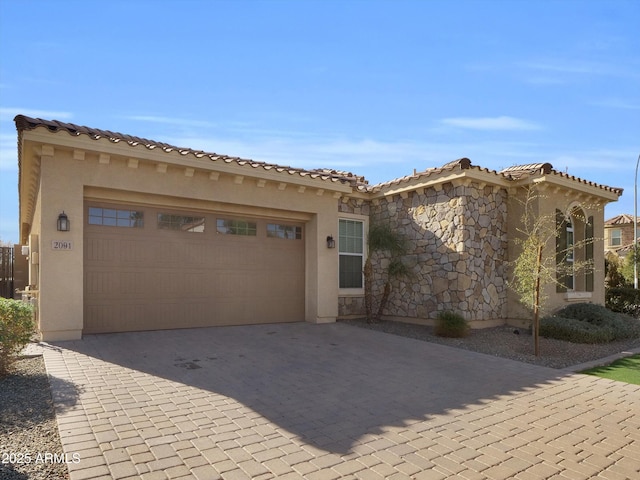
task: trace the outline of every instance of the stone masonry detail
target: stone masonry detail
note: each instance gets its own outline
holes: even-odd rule
[[[392,292],[384,315],[417,319],[434,319],[440,311],[449,310],[462,314],[469,321],[504,319],[506,315],[507,289],[505,282],[507,255],[507,193],[505,189],[471,183],[455,185],[450,182],[423,188],[372,201],[370,222],[389,223],[407,238],[409,250],[402,260],[413,274],[409,277],[392,280]],[[390,259],[383,254],[373,256],[375,275],[374,291],[382,291],[385,279],[383,273]],[[342,297],[340,304],[340,315],[354,314],[362,302]],[[350,202],[343,202],[340,211],[345,211]]]

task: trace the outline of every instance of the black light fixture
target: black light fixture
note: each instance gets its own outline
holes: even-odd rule
[[[60,231],[69,231],[70,229],[70,222],[67,216],[64,212],[64,211],[58,216],[57,223],[57,230]]]
[[[327,243],[327,248],[331,249],[335,248],[335,241],[332,235],[328,235],[326,239]]]

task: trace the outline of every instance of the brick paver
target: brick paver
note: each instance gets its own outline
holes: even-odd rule
[[[198,329],[89,336],[82,340],[43,346],[64,453],[80,456],[79,463],[70,464],[70,479],[109,478],[179,479],[285,478],[428,479],[446,478],[491,479],[596,478],[640,478],[640,387],[516,362],[343,325],[289,324]]]

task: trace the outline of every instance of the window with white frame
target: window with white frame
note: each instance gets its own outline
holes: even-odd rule
[[[339,251],[339,288],[363,288],[364,247],[364,222],[362,221],[347,219],[339,219],[339,239],[338,243]]]
[[[610,231],[609,246],[621,246],[622,244],[622,230],[620,229],[612,229]]]

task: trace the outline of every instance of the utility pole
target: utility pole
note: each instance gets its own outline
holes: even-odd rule
[[[634,236],[633,241],[634,249],[633,247],[634,263],[634,289],[638,290],[638,280],[637,251],[638,228],[637,223],[637,187],[638,167],[640,163],[640,154],[637,161],[635,172],[634,195]]]

